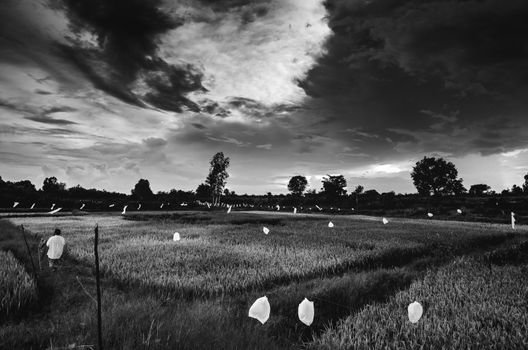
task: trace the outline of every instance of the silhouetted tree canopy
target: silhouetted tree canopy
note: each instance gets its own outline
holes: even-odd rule
[[[67,184],[58,182],[57,178],[53,176],[54,177],[49,177],[44,180],[42,188],[42,191],[49,194],[56,194],[65,191],[66,185]]]
[[[437,195],[463,194],[466,190],[462,184],[462,179],[457,178],[458,172],[454,164],[446,161],[442,158],[429,157],[425,157],[416,163],[411,174],[414,184],[419,194],[424,196]]]
[[[523,189],[521,187],[514,184],[511,189],[511,193],[515,195],[519,195],[523,193]]]
[[[323,188],[323,192],[330,200],[334,200],[346,194],[346,189],[347,184],[346,180],[343,175],[339,175],[331,176],[333,175],[328,175],[322,179]]]
[[[306,189],[308,182],[305,176],[298,175],[297,176],[293,176],[290,180],[287,187],[290,192],[295,196],[301,196]]]
[[[140,200],[147,200],[151,199],[155,196],[154,195],[150,187],[150,184],[148,180],[144,179],[140,179],[133,189],[131,190],[132,196]]]
[[[470,195],[481,196],[488,193],[488,191],[492,188],[486,184],[475,184],[470,186],[469,193]]]
[[[199,185],[196,190],[196,195],[199,199],[203,200],[207,200],[211,198],[212,194],[212,190],[210,186],[206,184],[203,183]]]

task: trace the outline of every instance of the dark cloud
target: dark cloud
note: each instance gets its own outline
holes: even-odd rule
[[[68,112],[73,112],[77,111],[77,109],[69,106],[57,106],[46,109],[43,113],[43,114],[47,115],[55,113]]]
[[[44,90],[38,89],[37,90],[36,88],[35,93],[42,95],[49,95],[53,94],[52,92]]]
[[[528,3],[520,0],[509,1],[487,0],[480,1],[400,0],[327,0],[328,20],[333,33],[326,44],[328,53],[299,85],[314,98],[310,104],[329,111],[326,120],[348,129],[360,125],[383,139],[397,140],[386,130],[393,128],[409,130],[408,136],[435,128],[437,133],[444,132],[446,142],[435,144],[438,151],[446,150],[454,127],[467,130],[467,139],[482,140],[471,144],[471,149],[464,147],[465,152],[488,152],[504,149],[485,142],[486,136],[476,133],[484,130],[487,123],[507,115],[509,122],[494,126],[506,134],[509,126],[528,114],[528,47],[525,39],[528,34]],[[456,123],[450,123],[423,113],[424,109],[438,116],[450,116],[456,113]],[[521,137],[506,143],[509,147],[526,146],[526,139]]]
[[[62,119],[59,119],[48,117],[44,115],[39,115],[41,116],[37,116],[25,117],[25,119],[26,119],[41,123],[56,125],[66,125],[77,124],[77,123],[70,121]]]
[[[148,138],[143,140],[144,141],[142,142],[150,148],[158,148],[163,146],[167,144],[167,141],[161,138]]]
[[[159,108],[172,111],[181,112],[183,107],[197,112],[199,107],[184,95],[193,91],[204,91],[201,81],[203,75],[196,68],[189,64],[177,66],[169,64],[157,56],[158,36],[181,25],[182,20],[164,10],[162,1],[140,0],[116,0],[112,1],[98,0],[88,2],[81,0],[65,0],[58,2],[68,15],[74,33],[81,34],[85,29],[96,35],[98,46],[86,48],[80,36],[74,45],[61,45],[64,55],[79,67],[86,77],[92,81],[96,87],[128,103],[144,107],[147,103]]]

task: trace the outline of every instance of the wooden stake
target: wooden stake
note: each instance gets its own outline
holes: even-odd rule
[[[94,231],[95,231],[94,247],[95,267],[96,280],[97,302],[97,312],[98,334],[98,349],[103,350],[102,329],[101,305],[101,295],[100,284],[99,267],[98,244],[98,238],[99,234],[98,225],[97,223]]]

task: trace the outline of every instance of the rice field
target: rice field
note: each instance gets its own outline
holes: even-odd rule
[[[18,262],[11,252],[5,252],[0,250],[0,281],[3,281],[0,285],[0,316],[8,316],[15,314],[35,301],[37,296],[35,283],[33,279]]]
[[[93,259],[93,228],[99,223],[101,265],[104,272],[125,283],[140,284],[163,292],[167,296],[209,297],[259,289],[317,276],[329,276],[356,267],[394,265],[424,254],[441,245],[448,252],[477,240],[482,241],[505,238],[509,231],[496,229],[482,231],[478,226],[468,225],[461,231],[447,225],[435,225],[428,222],[420,223],[394,222],[389,226],[373,221],[355,221],[336,218],[334,228],[328,228],[328,219],[310,217],[281,219],[253,214],[237,214],[231,217],[221,214],[204,216],[198,212],[165,217],[133,217],[130,221],[118,216],[48,217],[11,219],[15,224],[22,224],[35,235],[46,236],[57,227],[61,229],[68,244],[68,250],[72,256],[81,261],[91,263]],[[171,240],[175,231],[181,234],[182,240],[175,242]],[[270,234],[264,235],[262,222],[271,230]]]
[[[58,285],[59,312],[22,323],[0,327],[0,344],[14,348],[46,348],[51,343],[65,347],[75,344],[94,344],[95,334],[94,304],[87,295],[93,292],[93,228],[99,224],[100,245],[99,252],[103,273],[103,319],[106,347],[112,349],[297,349],[471,348],[471,344],[499,345],[503,348],[518,348],[524,346],[521,334],[526,334],[527,289],[528,244],[524,238],[528,230],[520,225],[516,231],[504,225],[426,220],[390,219],[386,226],[379,218],[355,216],[295,215],[264,213],[167,212],[134,214],[125,216],[104,213],[78,216],[73,215],[9,218],[13,224],[23,225],[33,241],[46,240],[57,226],[67,241],[65,264],[56,275],[51,276],[51,286]],[[263,325],[247,316],[247,312],[253,301],[264,294],[269,298],[272,308],[270,320]],[[309,328],[297,320],[297,304],[305,298],[315,302],[315,320]],[[409,323],[406,312],[407,304],[419,300],[425,308],[423,319],[415,325]],[[182,240],[172,241],[174,232],[179,232]],[[330,220],[335,224],[333,228],[327,227]],[[263,233],[263,227],[269,228],[269,234]],[[21,334],[33,334],[21,339]],[[50,322],[58,326],[49,328]]]

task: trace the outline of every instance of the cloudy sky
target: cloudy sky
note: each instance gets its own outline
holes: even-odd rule
[[[425,155],[444,157],[455,163],[466,186],[486,182],[498,191],[521,183],[528,170],[528,5],[525,0],[326,0],[2,0],[0,6],[0,176],[7,180],[31,179],[39,187],[46,176],[55,176],[65,183],[128,193],[140,177],[149,179],[153,190],[194,189],[205,179],[212,154],[222,151],[231,158],[229,188],[239,193],[287,192],[286,184],[290,177],[301,173],[309,179],[311,189],[321,189],[320,178],[326,174],[344,174],[351,188],[358,184],[381,191],[415,192],[409,174],[414,163]]]

